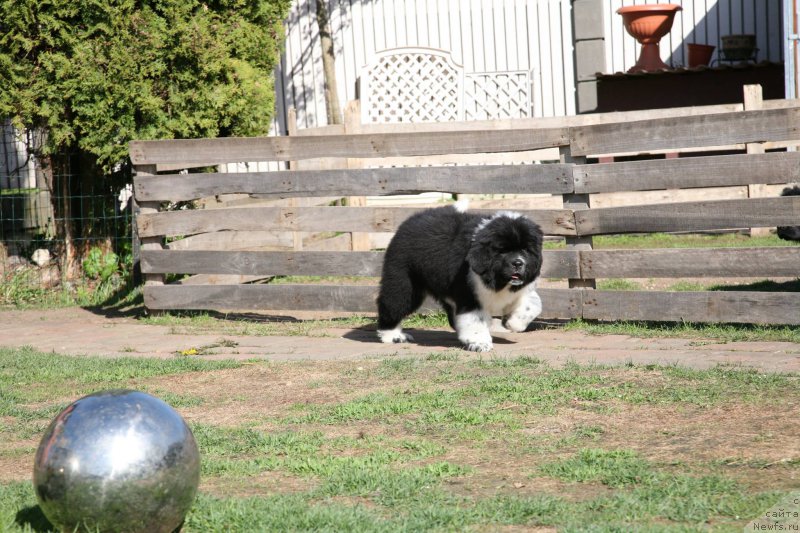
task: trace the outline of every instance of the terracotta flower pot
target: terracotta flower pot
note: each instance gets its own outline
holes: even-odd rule
[[[690,68],[709,65],[713,53],[716,47],[712,45],[693,43],[687,44],[688,56],[688,67]]]
[[[642,46],[641,52],[637,62],[628,72],[654,71],[670,68],[660,59],[659,40],[669,32],[672,26],[675,14],[683,8],[676,4],[649,4],[620,7],[616,12],[622,16],[626,31],[638,41]]]

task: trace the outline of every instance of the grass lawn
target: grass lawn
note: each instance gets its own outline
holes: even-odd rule
[[[478,358],[456,351],[415,358],[388,358],[341,362],[210,361],[197,356],[161,359],[69,357],[23,349],[0,348],[0,531],[46,531],[50,528],[37,506],[30,480],[33,456],[40,437],[52,417],[78,396],[107,388],[128,387],[156,394],[179,410],[193,429],[202,453],[202,480],[198,497],[187,518],[184,531],[649,531],[737,531],[800,487],[800,377],[723,367],[707,370],[652,366],[547,366],[533,355],[512,360]]]

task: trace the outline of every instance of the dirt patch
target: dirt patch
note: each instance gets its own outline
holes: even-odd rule
[[[17,457],[5,457],[0,454],[0,482],[22,481],[32,479],[33,471],[33,456]]]
[[[375,363],[337,363],[316,362],[305,364],[246,364],[241,368],[158,378],[146,381],[146,385],[152,389],[166,390],[172,393],[202,399],[202,406],[179,409],[188,421],[197,421],[225,426],[236,426],[250,422],[256,422],[290,413],[290,409],[296,405],[318,405],[342,402],[355,395],[360,395],[381,387],[380,382],[368,379],[368,369],[374,367]]]

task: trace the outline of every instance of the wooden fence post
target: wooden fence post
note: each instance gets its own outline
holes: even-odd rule
[[[140,265],[140,252],[150,250],[160,250],[164,249],[163,240],[163,236],[143,237],[138,237],[137,222],[136,218],[140,215],[145,215],[153,213],[157,213],[160,209],[160,202],[138,202],[134,210],[134,218],[133,222],[134,230],[137,234],[135,242],[139,243],[134,259],[135,263]],[[147,273],[142,275],[145,286],[163,285],[165,280],[164,274],[153,274]],[[136,176],[151,176],[157,174],[157,169],[156,165],[139,165],[134,167]],[[149,310],[148,312],[154,314],[159,314],[159,311],[155,311]],[[144,306],[147,308],[147,301]]]
[[[763,109],[763,93],[761,85],[753,84],[755,85],[746,85],[743,87],[744,109],[746,111],[758,110]],[[762,184],[749,184],[747,188],[748,198],[766,197],[766,186]],[[749,154],[763,154],[765,151],[762,143],[747,143],[745,151]],[[770,228],[761,227],[759,228],[750,228],[750,236],[765,236],[770,234]]]
[[[297,136],[298,134],[296,110],[294,107],[289,107],[287,114],[287,134],[290,136]],[[303,248],[303,234],[300,232],[292,232],[293,242],[293,249],[300,252]],[[298,166],[297,161],[288,161],[288,166],[289,170],[297,170]],[[297,198],[293,197],[288,200],[289,207],[297,207],[298,203]]]
[[[588,209],[590,205],[590,194],[582,194],[570,193],[563,195],[563,208],[573,210]],[[590,236],[565,236],[567,250],[574,250],[579,252],[593,249],[593,238]],[[586,156],[572,156],[571,151],[569,146],[560,146],[559,151],[560,163],[565,164],[572,163],[577,165],[586,164]],[[596,283],[594,279],[585,279],[582,277],[567,280],[570,288],[585,288],[596,289]]]
[[[353,100],[346,103],[344,114],[344,122],[345,134],[351,135],[356,134],[361,132],[361,117],[360,100]],[[355,232],[351,234],[351,250],[356,251],[369,251],[371,247],[370,237],[369,233]],[[366,196],[351,196],[346,198],[346,205],[350,207],[362,207],[366,206]],[[347,169],[355,169],[363,167],[363,160],[356,158],[348,158],[346,164]]]

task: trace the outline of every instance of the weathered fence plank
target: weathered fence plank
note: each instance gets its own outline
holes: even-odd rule
[[[797,324],[800,305],[800,293],[784,292],[721,291],[693,292],[622,291],[584,291],[583,308],[583,318],[598,320],[669,321],[772,324]]]
[[[137,234],[146,244],[140,255],[142,271],[149,281],[144,288],[145,305],[150,309],[273,310],[318,310],[375,313],[376,285],[247,284],[274,275],[379,277],[383,253],[342,251],[327,245],[329,252],[267,251],[296,244],[280,236],[294,231],[332,235],[336,232],[392,232],[419,207],[227,207],[219,209],[155,212],[160,202],[176,202],[229,194],[271,198],[378,196],[436,191],[458,194],[564,194],[565,209],[521,209],[549,234],[585,240],[599,234],[698,231],[800,225],[800,196],[679,202],[675,197],[655,199],[669,203],[605,208],[578,206],[577,200],[637,191],[716,190],[720,188],[800,181],[800,152],[721,155],[585,165],[587,155],[654,153],[673,151],[713,151],[757,142],[769,149],[796,144],[800,138],[800,108],[797,101],[765,102],[762,110],[740,111],[741,105],[687,109],[678,118],[673,110],[485,123],[365,127],[356,135],[333,129],[285,138],[134,141],[130,148],[136,169],[135,195],[151,209],[137,217]],[[703,292],[604,291],[577,288],[540,290],[545,308],[541,318],[565,318],[799,324],[800,293],[731,291]],[[771,248],[638,250],[545,250],[542,277],[581,280],[601,278],[712,277],[797,277],[800,247],[788,246]],[[383,169],[329,169],[267,173],[154,175],[157,170],[244,161],[324,160],[342,161],[375,157]],[[578,164],[446,166],[452,157],[529,152],[557,147],[570,154]],[[191,274],[187,280],[169,285],[158,284],[166,273]],[[407,168],[385,162],[413,161],[422,168]],[[165,237],[184,236],[162,249]]]
[[[320,251],[298,252],[268,252],[246,251],[233,252],[217,251],[181,251],[159,250],[142,254],[141,265],[143,273],[222,274],[238,274],[255,276],[259,275],[352,276],[380,277],[384,252],[330,252]],[[546,250],[543,254],[542,276],[557,278],[577,277],[579,273],[577,252],[558,250]]]
[[[136,218],[139,236],[173,235],[190,235],[215,231],[298,231],[321,232],[332,231],[355,232],[394,232],[401,223],[421,208],[388,207],[259,207],[209,210],[186,210],[155,213]],[[569,210],[519,210],[540,225],[546,235],[574,235],[573,213]],[[474,210],[474,212],[494,213],[494,210]]]
[[[658,189],[672,189],[748,185],[752,183],[755,175],[760,183],[775,184],[800,181],[800,152],[773,152],[775,153],[724,155],[594,164],[574,167],[575,193],[593,193],[627,191],[642,191]]]
[[[185,164],[190,167],[198,163],[205,165],[237,162],[278,161],[300,160],[327,157],[365,158],[445,154],[511,152],[531,150],[566,145],[569,141],[568,128],[554,128],[550,129],[532,128],[533,129],[367,134],[242,138],[187,139],[152,141],[131,141],[130,146],[130,156],[134,165]]]
[[[577,127],[570,130],[570,144],[573,155],[596,155],[709,146],[720,146],[743,143],[792,140],[800,139],[800,108],[750,111],[635,121]]]
[[[309,310],[375,313],[377,309],[375,301],[378,293],[378,287],[373,285],[330,285],[255,284],[251,285],[175,285],[153,286],[153,290],[144,289],[144,302],[148,309],[167,310],[285,310],[290,311]],[[582,303],[580,291],[565,289],[540,289],[539,293],[544,307],[540,318],[576,318],[580,316]],[[435,307],[431,301],[425,301],[423,308]]]
[[[712,230],[743,228],[800,225],[800,197],[779,197],[777,198],[760,198],[741,200],[723,200],[715,201],[617,207],[581,210],[574,212],[578,235],[590,235],[624,233],[669,232]]]
[[[149,176],[135,179],[136,194],[141,200],[178,202],[225,194],[240,193],[279,198],[295,197],[412,194],[431,191],[455,193],[496,194],[563,193],[572,191],[571,167],[567,165],[504,165],[476,166],[467,170],[462,167],[431,167],[301,171],[286,171],[255,173],[226,173],[182,174]]]
[[[651,278],[710,277],[751,277],[757,272],[759,276],[789,277],[800,276],[800,247],[794,246],[785,247],[755,248],[679,249],[615,250],[594,250],[580,253],[580,271],[583,276],[589,278]]]

